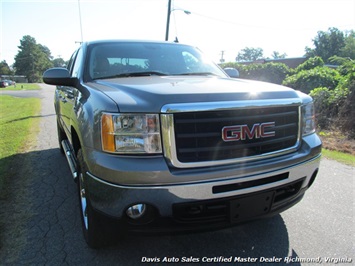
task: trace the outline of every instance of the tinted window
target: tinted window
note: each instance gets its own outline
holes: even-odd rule
[[[99,78],[111,77],[122,74],[131,73],[152,71],[170,75],[175,75],[199,72],[210,72],[216,75],[225,76],[223,72],[214,64],[204,58],[198,50],[189,46],[175,44],[147,43],[103,43],[92,46],[89,50],[90,55],[89,60],[89,76],[94,79]]]
[[[68,71],[71,73],[71,70],[73,66],[76,56],[77,52],[77,49],[72,55],[67,66]]]
[[[71,74],[72,77],[78,77],[79,75],[80,67],[82,63],[82,59],[83,55],[82,49],[79,49],[76,56],[75,61],[75,62],[72,69]]]

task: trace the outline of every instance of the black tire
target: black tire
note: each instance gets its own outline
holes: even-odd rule
[[[89,193],[87,189],[86,182],[86,174],[87,168],[80,149],[77,154],[78,166],[78,183],[77,181],[81,219],[84,236],[88,246],[95,249],[104,246],[107,242],[107,234],[103,231],[107,227],[105,224],[103,219],[101,219],[101,215],[94,210],[90,202]]]
[[[65,154],[64,153],[64,150],[61,143],[63,140],[67,139],[66,135],[60,124],[58,118],[57,121],[57,126],[58,142],[61,153]]]

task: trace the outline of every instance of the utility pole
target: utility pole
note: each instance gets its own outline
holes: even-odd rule
[[[170,20],[171,6],[171,0],[169,0],[168,5],[167,20],[166,30],[165,41],[168,41],[169,31]]]
[[[225,61],[226,60],[222,57],[224,57],[224,52],[226,52],[222,50],[221,52],[221,56],[220,63],[224,63]]]

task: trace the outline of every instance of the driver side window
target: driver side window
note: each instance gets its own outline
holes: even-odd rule
[[[76,56],[77,52],[77,49],[72,55],[67,66],[67,68],[69,72],[70,74],[71,72],[71,70],[73,66]]]
[[[79,49],[76,56],[73,66],[72,70],[71,71],[71,76],[74,77],[79,77],[80,68],[83,55],[82,49],[79,48]]]

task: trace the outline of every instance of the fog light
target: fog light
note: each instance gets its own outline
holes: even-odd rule
[[[146,210],[146,205],[144,204],[137,204],[128,208],[126,212],[127,216],[133,219],[137,219],[142,217],[144,214]]]

